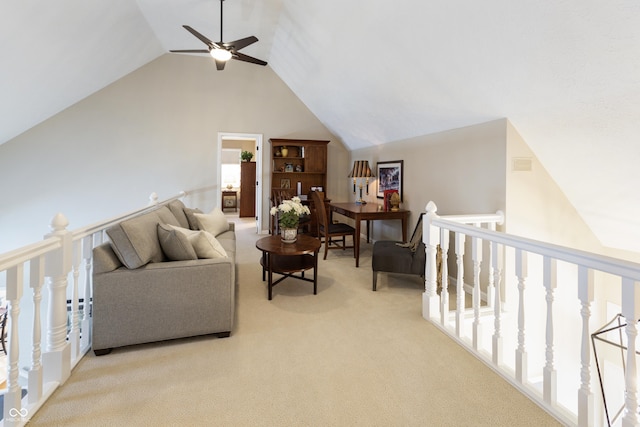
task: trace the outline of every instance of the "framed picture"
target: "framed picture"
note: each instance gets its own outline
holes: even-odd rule
[[[282,178],[280,183],[280,187],[284,189],[289,189],[291,188],[290,179],[286,178]]]
[[[392,161],[378,162],[376,167],[377,171],[377,198],[384,199],[385,190],[396,190],[399,194],[401,202],[403,199],[403,160],[398,160],[396,161]]]

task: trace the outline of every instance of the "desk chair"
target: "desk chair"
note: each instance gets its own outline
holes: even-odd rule
[[[373,281],[372,290],[376,292],[377,280],[377,272],[399,273],[417,275],[424,278],[426,258],[425,246],[422,240],[422,226],[424,213],[421,213],[411,239],[409,243],[405,243],[396,241],[376,241],[373,246],[372,259]]]
[[[324,236],[325,249],[324,252],[324,258],[326,261],[328,249],[340,249],[344,250],[352,247],[354,252],[353,256],[356,257],[355,248],[355,228],[347,224],[341,223],[329,223],[327,212],[324,202],[325,197],[324,192],[316,191],[312,191],[312,199],[315,207],[317,219],[317,235],[321,242]],[[352,236],[352,246],[346,246],[346,236]],[[342,245],[333,240],[334,237],[342,237]],[[337,246],[331,247],[332,243]]]

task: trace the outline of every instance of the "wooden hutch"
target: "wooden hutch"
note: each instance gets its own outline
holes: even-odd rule
[[[274,192],[285,191],[293,196],[301,195],[304,203],[309,204],[312,211],[312,224],[311,229],[315,234],[315,217],[311,200],[304,201],[306,197],[314,188],[319,187],[326,193],[327,177],[327,152],[328,140],[282,139],[269,139],[271,146],[271,196]]]

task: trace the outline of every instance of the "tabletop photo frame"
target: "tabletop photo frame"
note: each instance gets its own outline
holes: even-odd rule
[[[385,190],[396,190],[400,197],[400,201],[403,201],[403,160],[396,160],[394,161],[390,161],[378,162],[376,166],[377,174],[376,172],[377,182],[377,198],[384,199]]]

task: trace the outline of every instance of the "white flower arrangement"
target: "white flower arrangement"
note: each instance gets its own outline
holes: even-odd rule
[[[279,206],[271,208],[270,213],[273,216],[279,213],[278,221],[281,228],[297,228],[299,223],[300,216],[307,214],[307,215],[311,214],[309,208],[301,203],[301,199],[298,197],[293,197],[292,199],[283,201]]]

